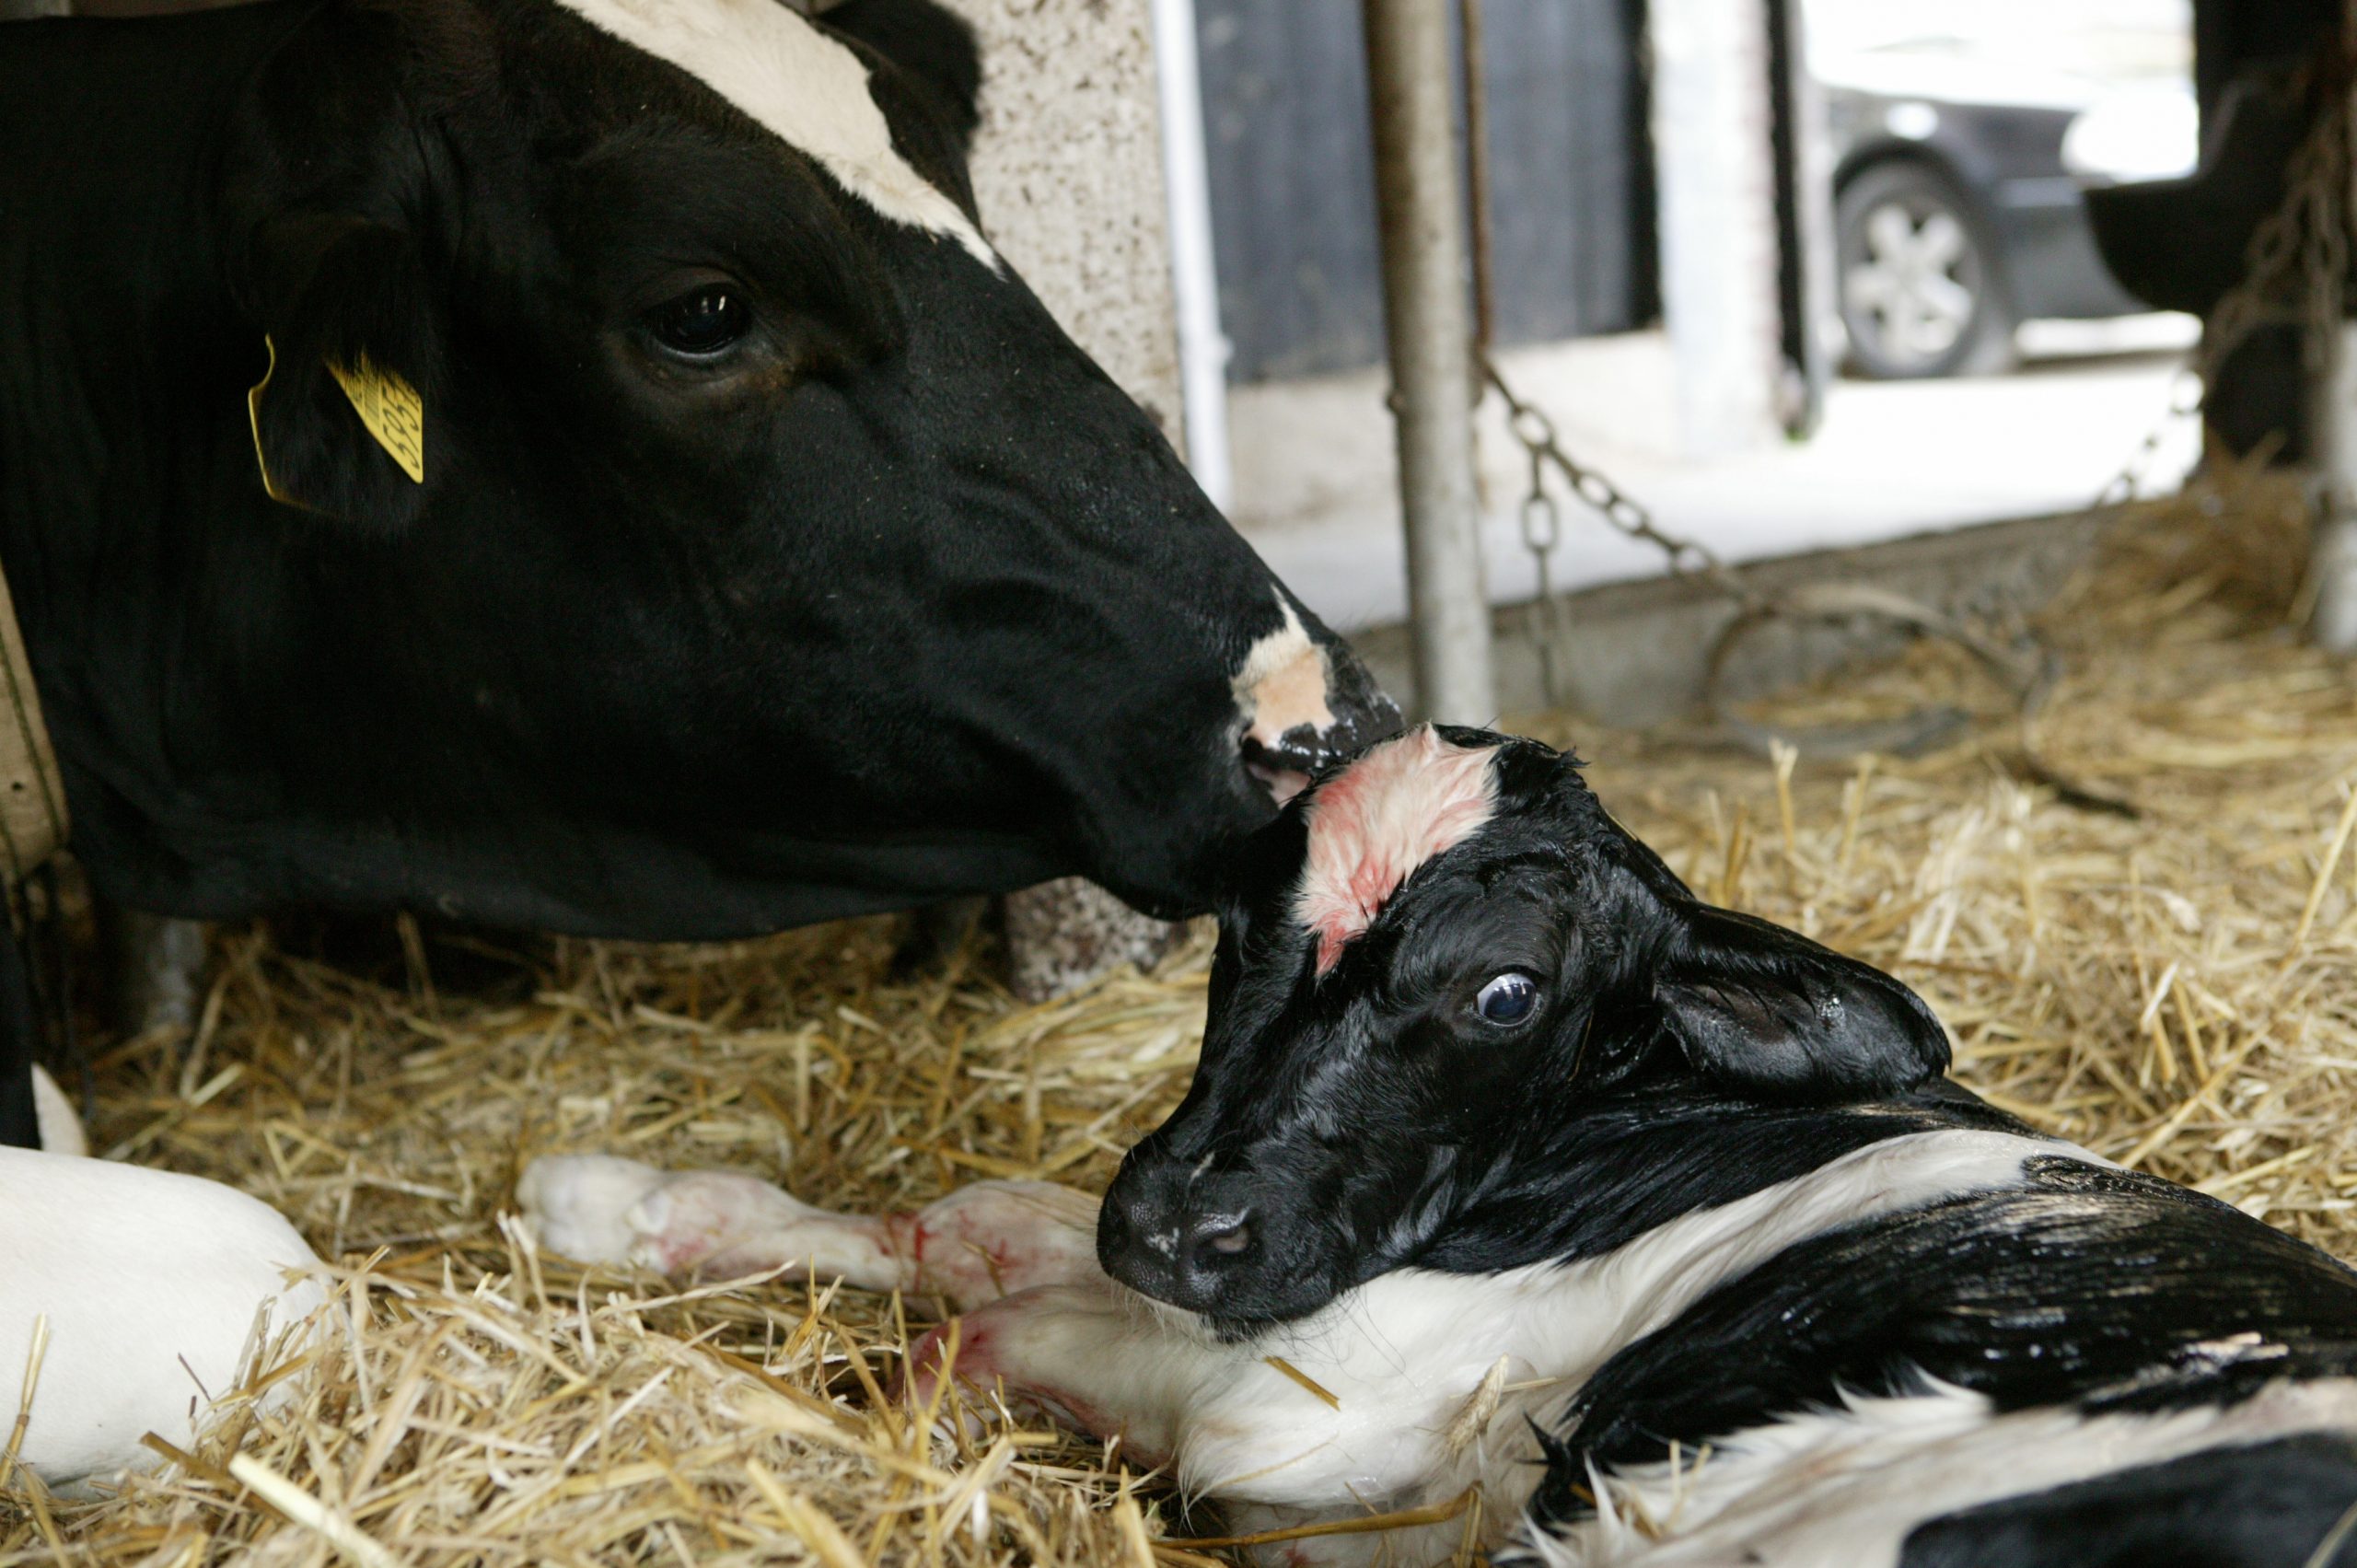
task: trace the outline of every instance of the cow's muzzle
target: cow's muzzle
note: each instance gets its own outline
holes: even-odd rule
[[[1243,765],[1280,806],[1304,788],[1322,770],[1404,728],[1402,714],[1347,645],[1328,634],[1314,636],[1305,630],[1288,606],[1285,625],[1257,645],[1236,679],[1237,699],[1245,722],[1238,746]]]

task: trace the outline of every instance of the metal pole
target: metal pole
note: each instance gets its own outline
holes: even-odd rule
[[[1490,615],[1482,564],[1474,476],[1472,415],[1475,390],[1467,300],[1466,241],[1450,80],[1451,54],[1446,0],[1364,0],[1364,12],[1389,352],[1407,549],[1417,704],[1424,718],[1478,725],[1494,719]]]
[[[2327,651],[2340,654],[2357,653],[2357,344],[2335,288],[2330,325],[2311,319],[2307,330],[2325,338],[2316,348],[2320,357],[2308,405],[2308,447],[2321,477],[2320,515],[2310,571],[2316,589],[2310,631],[2313,640]],[[2327,203],[2329,220],[2311,214],[2311,221],[2340,223],[2345,235],[2351,212],[2357,212],[2357,111],[2351,111],[2344,132],[2346,154],[2336,201]],[[2343,9],[2344,47],[2357,46],[2357,4]],[[2312,275],[2306,283],[2314,290],[2321,281]]]
[[[2357,424],[2351,412],[2357,405],[2357,353],[2352,353],[2351,329],[2345,324],[2334,336],[2326,368],[2312,389],[2309,412],[2310,440],[2320,478],[2319,516],[2310,570],[2316,592],[2309,630],[2312,640],[2330,653],[2357,653]]]
[[[1485,24],[1482,0],[1457,0],[1467,143],[1465,165],[1468,183],[1474,342],[1479,355],[1485,359],[1494,345],[1494,304],[1485,60]]]
[[[1194,0],[1151,0],[1159,95],[1188,464],[1213,505],[1225,512],[1233,504],[1233,470],[1225,396],[1225,370],[1230,346],[1221,328],[1200,78]]]

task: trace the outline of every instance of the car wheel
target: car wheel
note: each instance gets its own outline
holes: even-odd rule
[[[1840,308],[1855,369],[1875,378],[1909,378],[1998,370],[2012,363],[2014,319],[1983,226],[1960,192],[1943,174],[1917,161],[1892,161],[1870,167],[1843,185],[1836,203],[1840,277]]]

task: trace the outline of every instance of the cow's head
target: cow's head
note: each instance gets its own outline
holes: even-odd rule
[[[546,855],[519,827],[499,849],[543,882],[543,922],[652,936],[718,934],[1081,871],[1157,912],[1203,906],[1215,856],[1332,757],[1399,726],[1391,703],[1204,499],[1152,422],[1076,348],[983,237],[964,168],[979,67],[965,28],[925,0],[849,0],[814,18],[781,0],[331,0],[291,30],[244,93],[224,168],[223,227],[234,294],[275,365],[253,402],[254,443],[318,599],[291,612],[366,622],[363,683],[383,754],[298,760],[367,817],[401,779],[438,796],[418,817],[480,819],[479,844],[526,820],[578,829]],[[355,399],[408,388],[423,411],[423,479],[412,476],[355,412]],[[312,669],[322,709],[352,703],[339,671]]]
[[[1651,851],[1615,824],[1577,774],[1576,760],[1532,741],[1456,728],[1417,728],[1332,773],[1247,847],[1224,905],[1207,1034],[1196,1079],[1178,1110],[1130,1154],[1103,1206],[1098,1251],[1109,1272],[1149,1295],[1237,1324],[1298,1317],[1373,1276],[1412,1262],[1471,1204],[1532,1179],[1568,1121],[1613,1115],[1678,1085],[1735,1102],[1852,1101],[1897,1093],[1945,1069],[1946,1038],[1920,999],[1892,978],[1772,924],[1699,902]]]

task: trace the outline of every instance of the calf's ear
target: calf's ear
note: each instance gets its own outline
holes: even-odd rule
[[[1775,1099],[1841,1101],[1897,1093],[1944,1074],[1951,1058],[1945,1033],[1922,1000],[1894,978],[1767,922],[1696,903],[1685,910],[1682,928],[1655,975],[1655,993],[1665,1025],[1698,1071],[1729,1087]]]
[[[394,226],[340,213],[297,213],[266,221],[254,231],[249,271],[266,347],[267,374],[248,394],[260,481],[274,500],[331,517],[375,536],[397,535],[413,520],[447,455],[438,336],[419,257],[408,234]]]

